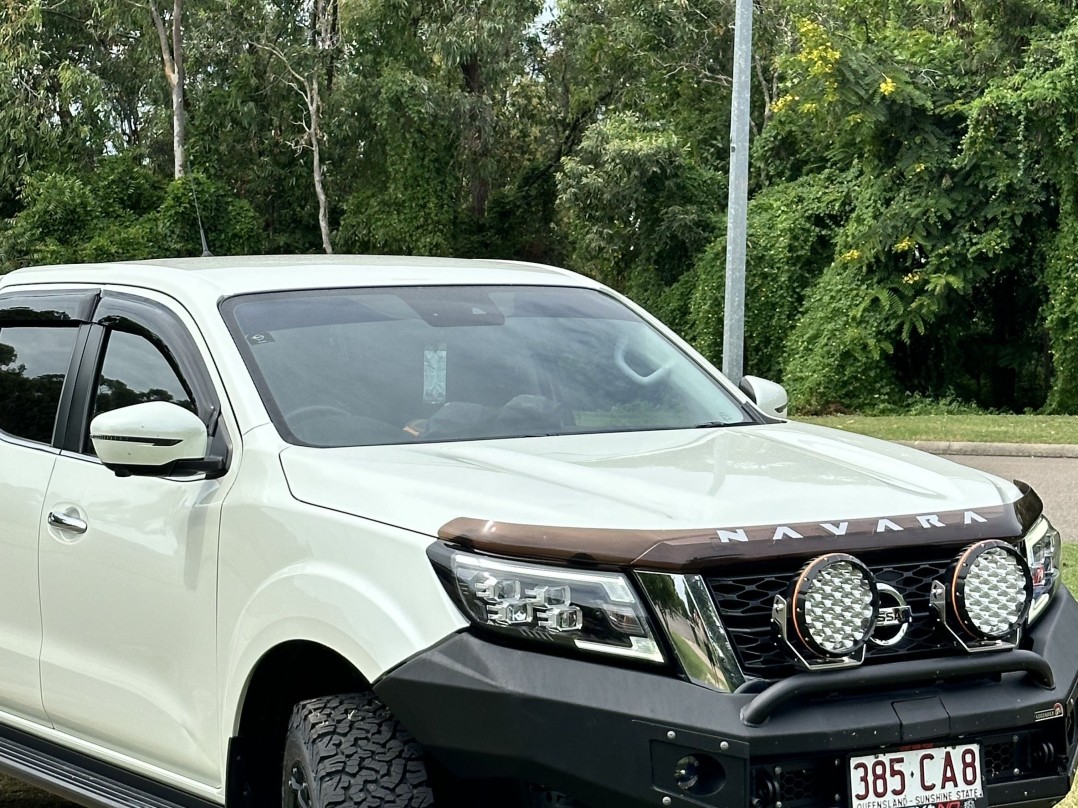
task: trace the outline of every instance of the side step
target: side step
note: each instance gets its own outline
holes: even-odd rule
[[[9,727],[0,727],[0,772],[88,808],[222,808],[218,804],[209,802],[66,749]]]

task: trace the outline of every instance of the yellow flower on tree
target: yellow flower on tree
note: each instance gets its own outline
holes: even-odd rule
[[[916,246],[916,242],[909,236],[907,236],[893,246],[894,251],[899,253],[908,251]]]
[[[772,112],[776,114],[799,100],[799,96],[790,94],[786,94],[775,100],[772,105]]]
[[[888,97],[894,93],[897,88],[897,86],[891,77],[886,77],[879,87],[880,91],[885,97]]]
[[[801,20],[798,24],[798,32],[802,41],[802,47],[797,57],[800,62],[808,67],[809,75],[815,77],[825,76],[832,73],[841,56],[841,52],[833,46],[825,29],[820,25],[810,20]]]

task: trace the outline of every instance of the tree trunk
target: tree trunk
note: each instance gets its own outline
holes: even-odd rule
[[[182,22],[183,0],[174,0],[171,37],[171,42],[162,17],[156,5],[156,0],[148,0],[148,7],[158,36],[164,71],[170,88],[173,111],[174,177],[178,179],[184,175],[186,171],[184,89],[185,80],[182,41]]]
[[[172,24],[172,47],[175,81],[172,87],[173,125],[174,133],[174,176],[178,179],[186,174],[186,126],[184,102],[185,80],[185,71],[182,34],[182,22],[183,0],[174,0],[174,6]]]
[[[470,99],[470,108],[467,113],[470,130],[464,133],[464,149],[472,155],[471,177],[469,178],[470,208],[476,219],[480,221],[484,218],[490,191],[490,183],[486,173],[488,169],[487,163],[490,153],[490,146],[487,128],[491,123],[488,119],[489,111],[485,83],[478,57],[473,56],[461,64],[466,91]]]
[[[307,71],[292,61],[308,54],[295,54],[292,58],[276,46],[255,42],[254,46],[270,53],[279,60],[285,71],[284,82],[301,96],[307,108],[307,120],[304,124],[305,141],[312,151],[312,179],[318,203],[318,219],[323,249],[326,254],[333,254],[329,217],[329,210],[321,152],[321,104],[320,70],[325,69],[327,77],[327,93],[331,86],[339,37],[339,21],[337,0],[315,0],[309,23],[308,50],[314,50],[316,58]]]
[[[320,97],[317,76],[308,84],[308,101],[310,120],[309,134],[311,142],[314,186],[319,206],[319,224],[323,245],[323,249],[326,254],[333,254],[330,233],[327,196],[325,192],[320,150]]]

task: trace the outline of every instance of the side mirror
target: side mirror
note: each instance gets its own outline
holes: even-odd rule
[[[206,465],[209,442],[207,427],[197,415],[173,403],[157,401],[137,404],[102,413],[93,419],[90,426],[90,436],[97,455],[103,464],[120,475],[161,475],[175,472],[177,464],[182,464],[187,472],[209,471]]]
[[[788,402],[788,395],[783,386],[762,378],[751,376],[744,376],[738,387],[755,403],[757,407],[767,415],[785,419]]]

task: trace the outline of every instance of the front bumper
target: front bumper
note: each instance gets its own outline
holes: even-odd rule
[[[1051,806],[1068,792],[1076,763],[1075,701],[1078,696],[1078,605],[1063,588],[1030,635],[1031,651],[1044,659],[1052,674],[1046,678],[1042,664],[1025,664],[1026,671],[969,676],[969,671],[948,671],[949,660],[934,660],[938,676],[921,670],[916,681],[873,688],[838,678],[835,691],[814,687],[758,709],[767,692],[723,694],[671,677],[500,646],[460,633],[400,666],[375,685],[376,692],[433,756],[454,773],[469,778],[515,778],[564,793],[594,808],[673,805],[736,808],[841,808],[850,804],[846,758],[909,745],[979,742],[983,750],[988,805]],[[718,787],[708,794],[680,791],[674,777],[677,761],[687,755],[705,756],[719,765]]]

